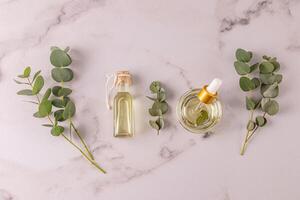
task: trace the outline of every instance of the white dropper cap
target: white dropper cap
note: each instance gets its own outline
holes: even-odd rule
[[[214,79],[213,79],[211,83],[208,85],[207,90],[208,92],[212,94],[216,94],[222,84],[222,80],[217,78],[216,78]]]

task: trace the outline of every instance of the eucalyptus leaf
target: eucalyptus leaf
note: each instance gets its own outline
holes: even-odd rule
[[[265,61],[263,62],[259,65],[259,67],[260,73],[265,74],[270,73],[274,71],[274,66],[271,62]]]
[[[33,81],[34,81],[38,76],[41,72],[41,70],[38,71],[34,74],[32,82]]]
[[[62,133],[64,132],[64,127],[60,126],[53,126],[53,128],[51,130],[51,134],[54,136],[58,136]]]
[[[266,103],[270,101],[272,99],[268,98],[263,98],[261,101],[261,107],[264,108]]]
[[[58,91],[58,95],[59,97],[63,96],[67,96],[72,93],[72,90],[68,88],[62,88]]]
[[[44,118],[46,116],[42,116],[38,113],[40,112],[36,112],[32,115],[36,118]]]
[[[36,79],[33,86],[32,92],[34,95],[39,93],[43,87],[44,85],[44,79],[40,74]]]
[[[236,50],[236,54],[235,54],[238,61],[243,62],[248,62],[250,61],[252,57],[252,53],[243,49],[240,48]]]
[[[51,88],[48,88],[45,93],[43,97],[42,101],[47,100],[48,100],[51,94]]]
[[[23,89],[25,90],[21,90],[17,92],[18,95],[22,95],[29,96],[35,95],[31,92],[33,91],[29,89]]]
[[[18,75],[19,78],[28,78],[30,76],[31,72],[31,66],[30,68],[29,66],[25,68],[22,75]]]
[[[263,116],[257,116],[256,119],[256,123],[259,127],[263,127],[267,122],[266,118]]]
[[[269,61],[273,64],[274,67],[274,70],[272,71],[276,72],[280,70],[280,64],[281,63],[277,62],[276,58],[274,59],[274,58]]]
[[[149,110],[149,114],[152,116],[161,116],[162,115],[162,111],[159,109],[154,109],[150,108]]]
[[[255,77],[256,78],[252,78],[251,80],[254,84],[256,89],[257,88],[260,86],[260,79],[259,79]]]
[[[149,121],[150,126],[158,131],[160,130],[160,128],[158,124],[157,125],[156,121],[150,120]]]
[[[52,110],[52,106],[51,101],[47,100],[45,100],[41,102],[39,106],[39,112],[38,110],[39,116],[44,117],[48,116],[51,112]]]
[[[261,94],[266,98],[273,98],[277,97],[279,93],[279,89],[278,84],[276,81],[275,83],[271,85],[267,85],[263,84],[261,87]]]
[[[240,86],[241,89],[246,92],[251,90],[255,89],[255,84],[247,77],[241,77],[239,82]]]
[[[52,102],[52,105],[58,108],[63,108],[65,106],[63,100],[61,99],[54,99],[50,102]]]
[[[259,63],[256,63],[250,66],[250,73],[254,72],[258,67],[259,65]]]
[[[161,89],[161,85],[159,81],[153,81],[150,86],[150,91],[153,93],[158,93]]]
[[[246,96],[246,106],[247,110],[254,110],[256,105],[256,102],[251,98]]]
[[[72,62],[71,57],[67,54],[68,53],[60,49],[55,49],[53,50],[52,51],[50,57],[50,61],[53,66],[58,67],[64,67],[69,66]]]
[[[200,126],[201,125],[209,119],[209,116],[207,111],[203,110],[201,110],[196,120],[197,127],[198,126]]]
[[[153,101],[156,101],[157,99],[152,97],[146,96],[147,98]]]
[[[64,119],[63,114],[64,110],[62,109],[55,111],[54,114],[54,118],[58,121],[63,122],[61,121],[65,121],[65,117]]]
[[[68,119],[72,118],[75,114],[76,113],[76,109],[75,104],[71,101],[69,101],[66,106],[64,111],[63,114],[64,119]]]
[[[42,126],[47,127],[53,127],[53,125],[51,124],[42,124]]]
[[[14,82],[18,84],[22,84],[29,85],[28,83],[19,81],[14,79]]]
[[[61,97],[59,95],[59,90],[63,87],[59,86],[54,86],[52,89],[52,94],[57,97]]]
[[[256,126],[255,122],[254,122],[251,120],[249,120],[247,125],[247,129],[248,131],[252,131]]]
[[[74,75],[72,70],[68,68],[54,68],[53,70],[52,68],[51,74],[53,79],[57,82],[68,82],[72,80]]]
[[[235,61],[234,64],[236,72],[240,75],[245,75],[249,73],[250,73],[250,66],[247,64],[243,62],[239,61]]]
[[[168,104],[165,102],[155,102],[152,107],[153,110],[161,110],[162,114],[165,114],[168,110]]]
[[[275,100],[271,100],[267,102],[267,104],[266,102],[262,108],[266,113],[272,116],[273,115],[277,114],[279,110],[279,105]]]
[[[159,130],[163,128],[164,128],[164,121],[162,117],[160,117],[156,120],[156,124],[159,126]]]
[[[161,90],[161,92],[160,90],[157,94],[157,100],[160,102],[162,102],[166,100],[166,93],[165,92]]]

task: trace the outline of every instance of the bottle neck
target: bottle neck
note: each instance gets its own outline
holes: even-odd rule
[[[130,86],[128,83],[120,83],[117,87],[117,92],[129,92]]]

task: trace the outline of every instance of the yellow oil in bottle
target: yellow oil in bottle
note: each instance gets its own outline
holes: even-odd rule
[[[129,91],[132,81],[130,73],[127,71],[121,71],[117,73],[116,85],[117,91],[117,92],[114,98],[113,106],[114,120],[114,136],[117,137],[132,137],[134,134],[134,119],[133,104],[133,100],[132,96]]]
[[[133,108],[132,97],[129,92],[118,92],[115,97],[114,100],[114,136],[116,137],[133,136],[134,132],[133,117]]]

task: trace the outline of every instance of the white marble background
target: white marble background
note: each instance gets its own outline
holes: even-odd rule
[[[170,199],[207,200],[300,200],[300,159],[299,108],[300,0],[212,0],[208,1],[190,0],[47,0],[0,0],[0,7],[0,166],[0,200],[66,200],[98,199],[111,200],[127,199],[160,200]],[[108,172],[107,175],[100,174],[92,167],[68,144],[62,138],[52,137],[46,128],[39,125],[44,122],[31,117],[35,107],[22,101],[26,99],[15,94],[20,87],[13,82],[13,78],[23,70],[24,66],[31,65],[35,70],[42,69],[46,80],[50,80],[49,47],[54,45],[64,47],[70,45],[76,79],[71,85],[76,90],[72,95],[76,100],[78,111],[76,121],[99,161]],[[256,57],[266,54],[276,56],[282,64],[283,81],[279,100],[281,107],[280,113],[270,120],[268,126],[261,130],[250,144],[245,157],[240,157],[239,151],[248,115],[244,107],[244,96],[238,86],[238,77],[233,69],[234,51],[239,47],[254,51]],[[215,77],[220,77],[225,81],[220,95],[224,105],[224,118],[211,138],[204,139],[199,135],[187,133],[176,121],[175,106],[180,95],[190,88],[199,87]],[[132,139],[117,139],[112,137],[112,113],[105,108],[105,74],[124,68],[131,70],[135,80],[136,137]],[[158,137],[147,123],[149,117],[147,112],[150,102],[144,97],[148,92],[148,85],[155,79],[160,80],[167,89],[171,109],[167,117],[168,125]]]

